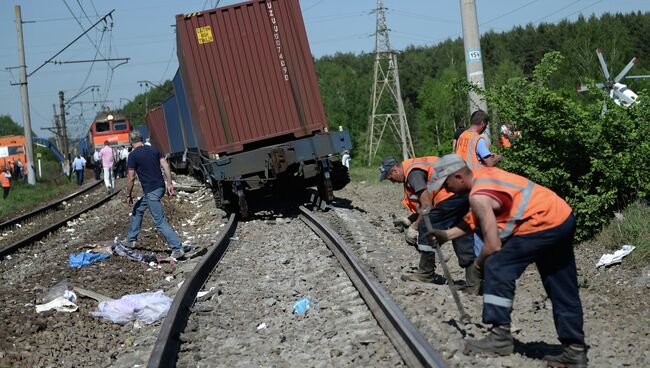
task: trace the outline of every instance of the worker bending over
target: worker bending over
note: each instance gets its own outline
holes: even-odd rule
[[[427,230],[426,225],[418,213],[418,207],[423,210],[429,209],[428,216],[433,227],[437,229],[446,229],[454,225],[468,213],[469,205],[466,195],[455,195],[443,189],[430,193],[427,189],[427,183],[435,176],[434,165],[438,158],[433,156],[426,157],[409,159],[399,163],[393,157],[388,157],[383,160],[380,169],[380,180],[387,179],[394,183],[402,183],[404,187],[404,195],[402,203],[412,214],[409,220],[405,218],[399,220],[405,227],[405,239],[408,244],[416,247],[420,253],[420,259],[418,272],[408,275],[402,275],[402,280],[406,281],[433,282],[441,283],[445,280],[435,275],[435,251],[426,239]],[[472,236],[467,236],[453,241],[453,246],[457,256],[460,267],[467,269],[472,265],[475,258]],[[479,284],[479,280],[466,277],[466,288],[473,287]],[[469,276],[475,275],[470,272]]]
[[[490,334],[481,340],[466,340],[465,353],[490,353],[504,355],[511,354],[515,348],[510,330],[511,316],[516,281],[530,263],[535,263],[546,291],[552,303],[555,327],[564,349],[560,355],[544,357],[550,367],[586,367],[587,361],[583,329],[583,314],[578,289],[575,259],[573,249],[573,241],[576,224],[570,206],[554,192],[525,178],[497,168],[470,169],[459,155],[451,154],[440,158],[434,166],[437,175],[428,187],[432,190],[444,189],[460,195],[469,193],[472,219],[470,223],[479,224],[484,246],[473,266],[474,273],[484,275],[483,322],[493,325]],[[464,235],[471,231],[468,223],[462,222],[458,226],[447,230],[434,230],[435,237],[440,244]]]

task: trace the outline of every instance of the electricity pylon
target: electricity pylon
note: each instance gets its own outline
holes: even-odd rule
[[[414,157],[414,150],[401,96],[397,59],[397,53],[390,47],[389,32],[385,15],[385,9],[382,0],[378,0],[376,10],[377,18],[376,22],[374,76],[371,103],[371,110],[368,127],[368,164],[370,165],[379,148],[381,140],[387,127],[393,132],[396,139],[401,143],[403,159]]]

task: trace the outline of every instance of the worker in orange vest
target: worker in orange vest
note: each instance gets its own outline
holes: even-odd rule
[[[553,307],[553,315],[557,333],[564,349],[560,355],[548,355],[544,357],[550,367],[586,367],[587,359],[583,328],[583,313],[578,288],[573,243],[576,222],[569,205],[554,192],[523,177],[493,167],[471,170],[460,156],[452,154],[440,158],[434,166],[437,176],[429,185],[430,190],[444,189],[455,194],[468,194],[471,208],[471,220],[449,230],[435,230],[434,235],[439,243],[462,236],[471,231],[472,224],[479,224],[484,246],[473,267],[475,274],[484,274],[483,306],[483,322],[493,325],[490,334],[481,340],[466,340],[465,353],[487,353],[503,355],[511,354],[515,348],[510,330],[511,314],[516,282],[529,264],[535,263]]]
[[[0,175],[0,182],[2,186],[3,190],[3,199],[5,199],[8,197],[11,187],[11,180],[12,176],[9,170],[5,167]]]
[[[426,237],[427,229],[421,215],[418,214],[418,208],[424,210],[429,209],[428,216],[434,228],[446,229],[454,225],[468,213],[469,207],[466,195],[455,195],[443,189],[430,193],[427,189],[427,184],[435,174],[433,167],[438,158],[434,156],[409,159],[399,163],[392,157],[385,158],[382,162],[380,180],[387,179],[394,183],[402,183],[404,187],[404,196],[401,203],[411,212],[410,218],[402,218],[397,220],[395,225],[402,225],[405,229],[405,241],[410,245],[416,247],[420,254],[420,260],[417,273],[401,275],[402,280],[432,283],[444,283],[444,278],[435,274],[435,255],[434,250],[428,242]],[[453,246],[457,256],[460,267],[467,269],[475,260],[473,238],[470,236],[453,240]],[[481,281],[477,278],[473,279],[466,277],[466,287],[475,286]]]
[[[455,146],[455,152],[466,161],[468,166],[472,169],[480,168],[486,166],[490,167],[495,166],[502,160],[502,155],[491,153],[488,143],[481,135],[488,128],[489,118],[487,113],[482,110],[477,110],[472,114],[470,119],[471,125],[467,130],[460,135]]]
[[[500,130],[498,146],[502,148],[507,148],[505,149],[512,147],[512,142],[511,138],[513,134],[512,131],[512,126],[509,124],[503,124],[500,128]]]

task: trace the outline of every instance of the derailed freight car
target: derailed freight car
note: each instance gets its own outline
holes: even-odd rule
[[[315,71],[298,0],[256,0],[176,17],[177,45],[181,80],[189,108],[191,124],[195,133],[197,149],[187,155],[193,167],[200,170],[214,189],[216,199],[221,206],[238,205],[244,214],[247,210],[245,192],[256,189],[292,186],[318,186],[321,199],[328,201],[333,199],[333,190],[340,189],[349,182],[347,170],[337,157],[344,151],[352,148],[349,134],[343,131],[329,132]]]

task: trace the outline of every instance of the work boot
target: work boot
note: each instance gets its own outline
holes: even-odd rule
[[[514,351],[514,341],[510,331],[510,326],[496,326],[491,329],[489,334],[484,338],[476,340],[468,340],[465,342],[464,353],[465,355],[476,354],[494,354],[503,356],[512,354]]]
[[[465,268],[465,284],[460,286],[459,285],[459,290],[466,293],[470,295],[480,295],[481,284],[482,280],[481,279],[480,274],[473,264]]]
[[[548,367],[561,368],[587,368],[587,349],[585,345],[579,344],[574,344],[563,347],[565,348],[560,355],[547,355],[542,358],[547,362]]]
[[[403,274],[400,278],[404,281],[411,281],[427,283],[440,283],[440,279],[441,277],[435,274],[435,253],[421,252],[420,255],[420,259],[417,272],[409,274]],[[444,284],[444,277],[442,282]]]

